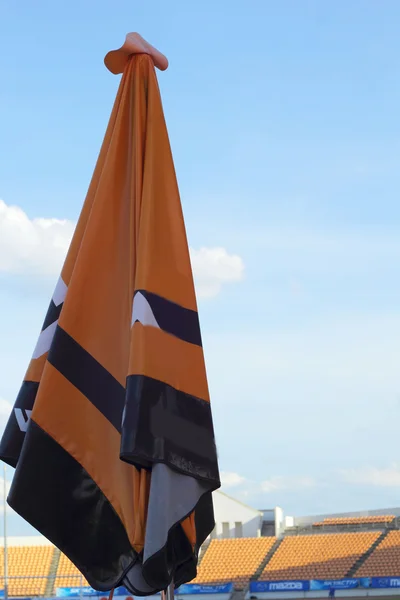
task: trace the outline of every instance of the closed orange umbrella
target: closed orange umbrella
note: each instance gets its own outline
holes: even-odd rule
[[[106,56],[106,64],[111,71],[123,75],[101,151],[71,245],[20,392],[0,444],[0,457],[16,469],[8,501],[12,508],[63,551],[72,560],[93,588],[105,591],[124,584],[131,593],[145,595],[190,581],[195,575],[199,547],[214,527],[211,492],[220,486],[212,419],[196,302],[182,210],[154,65],[164,69],[168,65],[165,58],[136,34],[129,34],[123,48]]]

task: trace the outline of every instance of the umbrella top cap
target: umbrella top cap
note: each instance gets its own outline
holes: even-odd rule
[[[105,65],[110,72],[114,74],[118,74],[123,73],[125,67],[131,55],[136,54],[146,54],[151,56],[156,67],[161,70],[166,70],[168,66],[168,61],[166,57],[150,44],[138,33],[128,33],[124,44],[119,49],[108,52],[104,60]]]

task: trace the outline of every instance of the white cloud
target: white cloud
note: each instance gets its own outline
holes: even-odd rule
[[[53,275],[58,273],[60,269],[74,230],[74,223],[65,220],[38,218],[30,219],[22,209],[16,206],[8,206],[4,201],[0,200],[0,272],[7,273],[23,273],[30,272],[36,274]]]
[[[76,225],[72,221],[48,218],[38,218],[30,219],[26,213],[18,206],[10,206],[0,199],[0,272],[23,274],[30,273],[34,274],[55,276],[59,274]],[[220,292],[223,285],[240,281],[243,277],[244,271],[244,265],[240,256],[228,253],[226,249],[220,247],[210,248],[190,249],[197,292],[199,297],[208,298],[216,295]]]
[[[229,254],[225,248],[209,248],[203,247],[198,250],[192,249],[190,250],[192,266],[197,290],[198,294],[202,297],[212,297],[218,294],[224,284],[238,282],[242,280],[244,273],[244,264],[242,258],[237,255]]]
[[[363,467],[359,469],[349,469],[340,471],[340,475],[345,482],[360,485],[367,485],[381,487],[400,487],[400,464],[394,463],[387,467],[379,469],[380,468],[369,466]]]
[[[222,487],[226,488],[230,488],[239,486],[242,484],[246,482],[245,478],[234,472],[230,472],[222,471],[220,475],[221,479]]]
[[[315,480],[310,477],[294,477],[276,476],[261,482],[261,490],[266,493],[271,493],[280,490],[296,490],[315,487],[317,485]]]

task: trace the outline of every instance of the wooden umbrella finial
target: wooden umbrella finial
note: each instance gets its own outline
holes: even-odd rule
[[[149,54],[153,60],[155,66],[162,71],[167,69],[168,65],[168,61],[166,57],[150,44],[138,33],[128,33],[124,44],[119,49],[108,52],[104,60],[105,65],[110,72],[114,74],[119,74],[123,72],[130,56],[134,54]]]

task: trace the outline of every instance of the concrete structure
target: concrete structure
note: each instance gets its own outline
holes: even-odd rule
[[[220,491],[216,491],[213,495],[214,510],[216,525],[211,537],[214,538],[257,537],[261,535],[263,519],[263,513],[231,497]]]

